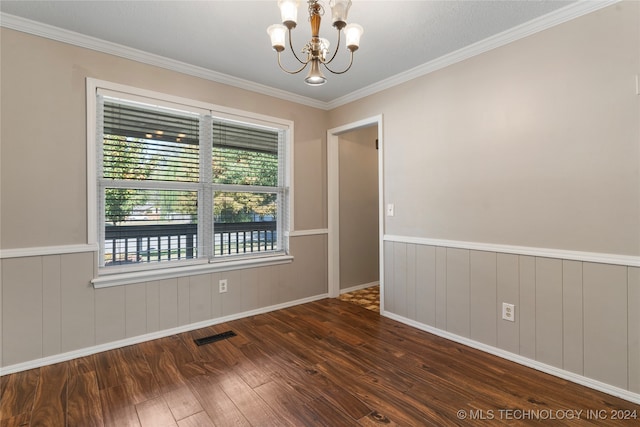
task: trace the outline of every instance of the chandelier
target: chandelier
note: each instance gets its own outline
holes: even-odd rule
[[[324,13],[324,7],[316,0],[307,0],[312,39],[304,47],[301,52],[307,56],[304,60],[300,59],[293,48],[291,30],[295,28],[297,23],[297,11],[300,0],[279,0],[278,5],[281,12],[282,24],[271,25],[267,30],[270,37],[272,46],[278,56],[278,64],[282,70],[290,74],[296,74],[302,71],[310,64],[310,68],[305,81],[308,85],[316,86],[324,84],[326,79],[321,70],[320,65],[324,66],[329,72],[336,74],[343,74],[349,70],[353,62],[353,54],[358,48],[363,29],[360,25],[352,23],[347,25],[347,15],[352,2],[348,0],[330,0],[329,4],[331,8],[332,26],[338,30],[338,39],[335,51],[329,58],[329,40],[319,37],[321,17]],[[343,71],[333,71],[328,65],[335,59],[340,45],[341,32],[344,28],[346,46],[350,53],[349,65]],[[285,50],[285,41],[288,33],[289,45],[294,57],[302,65],[299,69],[291,71],[286,69],[281,62],[281,52]]]

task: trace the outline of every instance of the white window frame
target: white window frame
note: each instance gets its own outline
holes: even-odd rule
[[[100,229],[100,217],[104,215],[100,208],[101,194],[98,183],[98,140],[103,136],[97,122],[98,94],[149,104],[152,99],[154,105],[191,111],[225,119],[277,129],[282,131],[285,149],[284,168],[285,205],[278,219],[278,230],[281,235],[282,247],[279,251],[237,255],[211,258],[209,249],[202,251],[202,237],[209,233],[203,233],[203,227],[211,228],[211,224],[206,224],[206,218],[211,216],[199,212],[198,230],[199,242],[198,258],[194,259],[137,265],[133,266],[96,268],[97,274],[92,283],[95,288],[123,285],[133,283],[207,273],[289,263],[294,259],[289,253],[289,236],[293,226],[293,143],[294,125],[292,121],[202,102],[96,79],[86,78],[87,98],[87,223],[88,243],[102,248],[101,238],[105,231]],[[102,249],[96,251],[96,265],[100,265],[99,259]],[[241,191],[253,191],[253,188],[243,187]]]

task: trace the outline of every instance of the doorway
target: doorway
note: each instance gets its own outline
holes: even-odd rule
[[[329,296],[335,298],[345,292],[356,291],[379,284],[382,291],[383,285],[382,239],[383,233],[382,167],[383,161],[382,116],[374,117],[329,130],[327,134],[327,143],[329,232],[328,241],[328,262]],[[380,303],[380,312],[384,311],[382,297]]]

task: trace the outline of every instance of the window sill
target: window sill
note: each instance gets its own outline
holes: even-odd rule
[[[120,273],[105,274],[93,279],[91,282],[96,289],[109,287],[126,285],[143,282],[210,273],[268,266],[291,263],[295,257],[284,254],[277,255],[237,259],[233,260],[216,261],[206,262],[184,266],[152,269],[150,270]]]

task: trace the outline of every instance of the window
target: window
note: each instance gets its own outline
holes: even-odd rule
[[[101,274],[134,272],[207,263],[222,265],[227,261],[252,260],[286,255],[288,250],[289,187],[290,151],[288,142],[291,124],[275,119],[224,111],[219,108],[203,108],[203,104],[185,100],[165,99],[157,93],[152,97],[97,87],[95,91],[95,154],[97,159],[95,174],[99,269]]]

